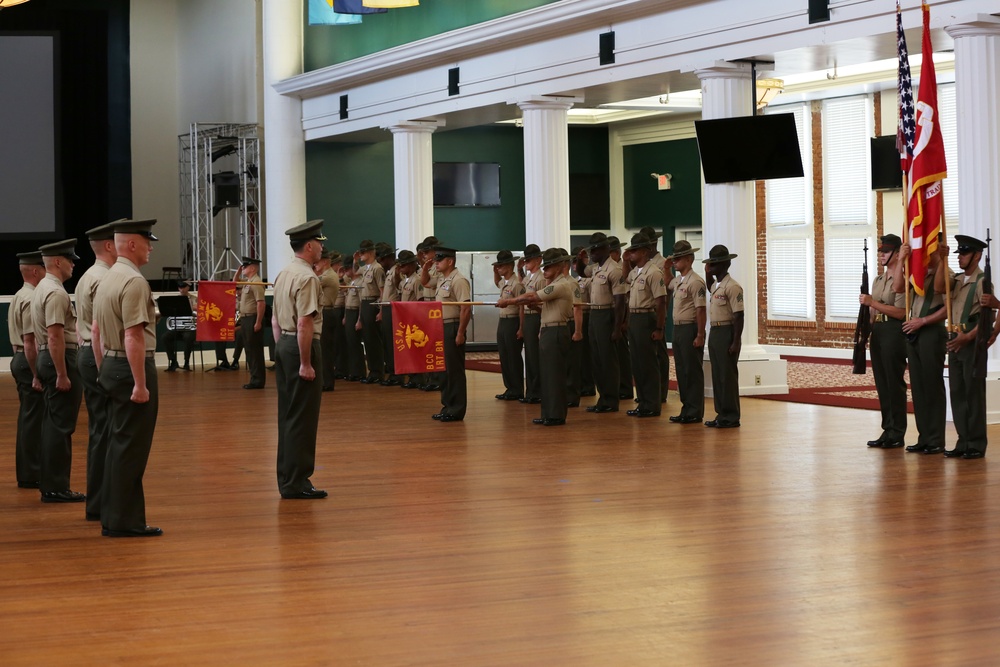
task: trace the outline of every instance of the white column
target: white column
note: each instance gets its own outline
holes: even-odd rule
[[[522,111],[524,137],[525,221],[525,244],[535,243],[543,250],[552,247],[562,247],[569,250],[570,240],[568,138],[567,112],[575,100],[546,99],[517,102]]]
[[[275,83],[302,73],[303,68],[302,55],[303,3],[284,0],[264,0],[263,9],[264,130],[263,139],[266,228],[266,275],[273,279],[293,257],[285,231],[306,221],[305,156],[305,144],[302,126],[300,99],[279,94],[272,88]]]
[[[703,192],[703,255],[707,257],[712,247],[721,243],[738,256],[732,263],[730,273],[744,289],[744,327],[740,360],[740,394],[787,393],[787,364],[776,355],[767,353],[759,342],[757,284],[755,182],[738,182],[719,184],[705,184]],[[749,64],[728,64],[695,71],[702,84],[702,120],[752,115],[754,108],[754,84]]]
[[[965,22],[944,28],[954,40],[955,54],[958,172],[959,232],[985,240],[987,227],[993,240],[991,261],[995,290],[1000,274],[1000,200],[1000,115],[996,112],[1000,107],[1000,19],[992,16],[978,15]],[[989,423],[1000,423],[1000,346],[995,345],[990,349],[987,388],[987,411]],[[944,181],[947,188],[951,179]]]
[[[434,234],[433,188],[432,132],[442,123],[434,121],[413,121],[386,127],[393,134],[394,160],[395,236],[396,248],[413,250],[426,237]]]

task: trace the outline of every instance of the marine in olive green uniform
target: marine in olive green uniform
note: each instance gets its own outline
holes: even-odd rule
[[[77,359],[88,416],[89,435],[87,453],[87,497],[85,515],[88,520],[100,520],[103,478],[106,462],[109,436],[109,398],[99,381],[99,372],[92,344],[93,303],[100,281],[117,259],[114,240],[114,223],[109,223],[87,231],[88,240],[96,258],[95,264],[88,269],[79,280],[75,291],[78,320],[79,349]]]
[[[899,259],[898,251],[903,242],[896,234],[882,236],[878,250],[880,262],[885,269],[873,282],[870,295],[860,294],[860,303],[869,306],[873,323],[870,346],[872,368],[880,405],[882,434],[876,439],[868,442],[868,446],[889,449],[903,447],[907,423],[906,416],[906,384],[904,378],[906,367],[906,342],[902,330],[902,324],[905,317],[905,294],[893,291],[893,274]]]
[[[708,342],[712,376],[714,405],[717,414],[715,419],[704,422],[707,427],[731,428],[740,427],[740,410],[738,364],[742,344],[741,340],[744,326],[744,303],[743,288],[729,275],[730,261],[738,256],[730,253],[725,245],[716,245],[710,250],[708,258],[702,261],[706,264],[707,284],[711,297],[708,316],[711,324]]]
[[[674,360],[681,406],[680,414],[669,417],[671,422],[687,424],[702,422],[704,415],[704,374],[703,363],[707,314],[706,300],[707,288],[704,280],[692,267],[697,248],[692,248],[689,242],[682,240],[674,244],[672,255],[668,258],[678,271],[668,285],[668,298],[672,298],[673,346]]]
[[[638,402],[636,408],[627,411],[628,416],[645,417],[655,417],[661,414],[662,391],[657,350],[658,343],[662,341],[664,334],[666,311],[666,285],[661,271],[650,259],[654,241],[640,233],[633,236],[631,244],[627,250],[635,267],[629,289],[628,335]]]
[[[919,294],[912,285],[907,286],[903,269],[911,250],[909,244],[903,244],[900,249],[900,259],[893,274],[893,290],[903,294],[909,286],[912,296],[910,317],[901,325],[906,338],[906,354],[909,366],[910,382],[918,438],[915,444],[906,447],[906,451],[931,455],[943,453],[945,446],[946,396],[943,375],[947,338],[945,322],[947,314],[943,295],[934,289],[935,274],[946,258],[943,243],[930,255],[924,282],[924,295]]]
[[[381,266],[385,273],[384,281],[380,297],[381,307],[377,318],[381,331],[385,371],[386,376],[379,382],[383,386],[398,386],[401,382],[395,371],[392,313],[391,302],[399,300],[400,294],[399,286],[400,276],[395,265],[395,250],[387,244],[381,244],[376,253],[376,260]]]
[[[41,432],[40,481],[41,498],[43,502],[81,502],[85,500],[84,494],[69,490],[72,454],[72,435],[75,430],[82,396],[82,384],[77,365],[77,349],[78,345],[76,317],[70,298],[62,284],[72,276],[74,265],[79,258],[74,251],[76,239],[69,239],[40,247],[47,272],[32,294],[32,320],[39,351],[36,370],[44,388],[45,414]]]
[[[628,298],[628,287],[624,279],[622,249],[620,241],[617,236],[608,236],[610,259],[609,260],[617,265],[618,273],[621,277],[621,290],[614,293],[615,310],[620,334],[614,341],[619,364],[619,399],[633,399],[633,379],[630,354],[628,347],[627,324]]]
[[[649,261],[657,267],[663,276],[665,284],[671,280],[671,272],[666,259],[658,250],[657,241],[662,235],[649,226],[641,228],[640,233],[648,237],[653,243],[650,249],[651,254]],[[665,337],[655,343],[656,356],[660,374],[661,402],[666,402],[669,388],[669,356]]]
[[[525,381],[525,395],[521,402],[531,404],[541,403],[540,355],[539,348],[541,318],[537,307],[525,306],[522,330],[524,345]],[[526,293],[534,293],[544,287],[544,277],[540,266],[542,262],[542,252],[536,244],[530,244],[525,247],[522,257],[517,261],[517,269]]]
[[[576,280],[581,292],[583,337],[581,344],[580,363],[580,373],[578,393],[579,397],[587,397],[596,395],[596,383],[594,375],[592,344],[590,340],[590,333],[591,289],[592,277],[590,273],[589,254],[586,247],[581,247],[575,252],[573,262]]]
[[[987,446],[986,411],[986,377],[976,377],[974,368],[977,327],[981,307],[984,274],[979,265],[985,243],[971,236],[955,235],[961,273],[952,277],[950,271],[940,273],[935,282],[936,290],[944,292],[946,278],[951,280],[951,325],[955,329],[947,345],[952,414],[958,440],[953,450],[945,450],[944,456],[951,458],[975,459],[984,458]]]
[[[8,328],[9,338],[14,352],[10,368],[17,387],[19,402],[15,454],[15,472],[19,488],[39,489],[40,469],[40,445],[42,424],[45,412],[44,394],[36,369],[38,351],[31,315],[31,299],[36,286],[45,275],[44,265],[40,251],[18,253],[19,267],[24,283],[13,297],[8,312]]]
[[[627,288],[621,278],[621,266],[610,257],[610,239],[604,234],[599,232],[591,235],[589,249],[591,260],[590,269],[590,313],[588,334],[590,343],[596,388],[599,395],[597,403],[587,408],[588,413],[618,412],[620,391],[620,367],[617,343],[622,337],[622,326],[625,318],[626,306],[624,298],[616,298],[627,294]]]
[[[494,397],[499,400],[520,400],[524,395],[524,370],[522,356],[523,343],[522,330],[523,308],[517,305],[510,305],[500,310],[497,329],[497,345],[505,391]],[[494,282],[500,291],[500,299],[514,299],[524,293],[525,289],[513,268],[516,261],[512,252],[508,250],[502,250],[496,254],[496,260],[493,264]]]
[[[398,252],[396,265],[400,278],[399,283],[400,301],[405,302],[419,301],[423,293],[423,288],[421,284],[418,270],[419,264],[418,256],[414,253],[405,249]],[[405,389],[415,389],[419,387],[418,380],[421,374],[410,374],[400,386]]]
[[[310,480],[315,468],[316,445],[322,394],[322,380],[317,378],[316,368],[322,366],[321,336],[323,315],[320,305],[321,291],[320,282],[312,267],[320,259],[323,249],[322,219],[301,224],[286,231],[295,257],[275,278],[272,325],[276,346],[276,378],[278,393],[277,483],[283,499],[315,499],[327,497],[326,491],[316,489]]]
[[[362,278],[356,271],[352,260],[348,260],[350,265],[345,265],[345,272],[344,279],[349,283],[345,292],[345,313],[343,323],[344,327],[347,353],[347,367],[345,371],[348,380],[356,382],[365,379],[367,373],[364,350],[362,344],[360,329],[360,287]]]
[[[320,305],[323,311],[323,328],[321,334],[322,364],[321,375],[323,391],[331,391],[335,390],[336,358],[336,321],[335,304],[340,292],[340,280],[338,274],[332,267],[331,263],[332,253],[328,250],[324,250],[320,259],[313,268],[319,278],[321,289]]]
[[[441,387],[442,410],[431,417],[439,421],[446,422],[464,420],[467,408],[467,383],[465,367],[465,354],[466,330],[471,317],[471,307],[454,307],[442,306],[442,319],[444,327],[444,344],[445,372]],[[437,245],[434,256],[439,275],[435,299],[443,304],[471,301],[471,287],[469,281],[455,268],[456,250]]]
[[[111,537],[146,537],[162,535],[162,529],[147,525],[142,481],[150,453],[158,412],[158,381],[154,359],[156,344],[155,324],[156,320],[155,307],[150,286],[138,269],[149,261],[155,237],[150,231],[155,220],[126,220],[114,223],[117,260],[101,280],[94,298],[93,346],[100,370],[100,383],[109,396],[110,422],[108,448],[102,489],[101,510],[102,534]]]
[[[381,326],[377,320],[381,309],[376,304],[380,296],[385,280],[385,270],[376,260],[376,246],[371,240],[363,240],[357,254],[357,259],[363,264],[359,292],[361,303],[360,310],[361,332],[368,368],[368,376],[361,381],[366,384],[379,383],[384,379],[385,365]]]
[[[239,293],[239,304],[240,322],[250,378],[250,382],[243,385],[243,389],[263,389],[265,385],[264,349],[263,340],[264,335],[265,289],[259,274],[260,260],[256,258],[244,257],[242,265],[243,280],[247,282],[241,286]]]

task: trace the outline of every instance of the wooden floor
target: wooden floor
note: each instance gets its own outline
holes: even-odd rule
[[[539,407],[497,402],[500,375],[470,371],[470,411],[465,423],[439,424],[429,418],[439,405],[434,394],[344,383],[324,397],[315,485],[331,492],[325,501],[281,501],[274,482],[276,390],[243,391],[248,375],[244,372],[160,374],[161,406],[153,452],[145,479],[148,520],[166,531],[162,539],[102,539],[97,525],[84,521],[82,505],[42,505],[36,491],[17,490],[12,469],[16,394],[9,374],[0,375],[0,665],[718,665],[989,665],[1000,657],[1000,479],[992,448],[986,460],[967,461],[867,449],[863,442],[878,432],[877,412],[744,399],[743,428],[723,431],[667,423],[677,396],[659,421],[572,411],[566,427],[532,426]],[[84,490],[86,410],[82,410],[74,449],[73,489]]]

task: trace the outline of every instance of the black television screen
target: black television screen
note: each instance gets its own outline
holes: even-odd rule
[[[499,207],[501,203],[500,194],[500,163],[462,163],[441,162],[433,164],[433,187],[434,207]]]
[[[880,191],[898,189],[902,189],[902,173],[900,161],[900,154],[896,144],[896,135],[888,135],[884,136],[871,138],[871,175],[872,189]]]
[[[804,175],[794,115],[789,113],[695,121],[700,157],[706,184],[800,177]]]

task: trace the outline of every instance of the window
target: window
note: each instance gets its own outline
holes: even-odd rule
[[[810,105],[806,103],[769,108],[765,113],[793,113],[806,176],[800,178],[765,180],[765,199],[767,242],[768,317],[772,319],[815,319],[815,264],[813,256],[812,170]]]
[[[824,100],[823,105],[823,143],[826,318],[833,321],[854,321],[857,316],[864,242],[867,238],[869,250],[869,275],[871,281],[878,274],[875,256],[876,230],[874,208],[875,197],[870,185],[870,139],[874,134],[873,106],[868,95]]]
[[[945,216],[945,229],[947,237],[947,244],[952,250],[949,260],[949,267],[959,272],[958,257],[954,252],[956,245],[955,236],[959,230],[957,136],[955,83],[938,85],[938,112],[945,151],[948,178],[943,181]]]

